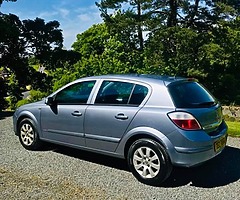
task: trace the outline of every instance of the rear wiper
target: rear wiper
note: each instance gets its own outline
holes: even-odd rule
[[[200,106],[211,106],[216,105],[216,102],[212,101],[208,101],[210,102],[204,102],[196,103],[192,103],[193,105]]]

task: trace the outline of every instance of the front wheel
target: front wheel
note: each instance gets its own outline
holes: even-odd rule
[[[18,132],[19,138],[19,139],[23,147],[29,150],[35,150],[39,149],[42,145],[42,142],[41,142],[37,133],[37,130],[35,126],[33,121],[31,119],[25,118],[27,119],[23,119],[19,124]]]
[[[160,185],[163,181],[167,179],[171,173],[172,169],[172,165],[169,157],[164,147],[155,141],[150,139],[139,139],[133,143],[129,149],[127,157],[128,164],[130,169],[135,177],[141,182],[145,184],[152,185],[156,185],[154,186]]]

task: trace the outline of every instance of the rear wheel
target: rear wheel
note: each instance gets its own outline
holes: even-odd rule
[[[164,147],[155,141],[150,139],[139,139],[133,143],[129,149],[127,159],[129,167],[135,177],[141,182],[150,185],[159,185],[165,180],[168,178],[172,170],[172,165],[170,161],[170,159]]]
[[[19,139],[23,147],[29,150],[36,150],[40,148],[42,144],[42,143],[39,138],[36,127],[31,119],[25,118],[20,122],[18,130]]]

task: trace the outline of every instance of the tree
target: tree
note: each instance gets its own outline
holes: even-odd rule
[[[217,98],[221,99],[223,103],[229,104],[234,102],[240,104],[239,100],[237,101],[237,97],[240,93],[240,74],[235,72],[240,71],[240,27],[239,29],[240,21],[239,17],[235,20],[230,22],[222,21],[217,28],[216,26],[209,36],[209,42],[204,44],[200,49],[201,53],[200,58],[202,61],[202,68],[207,74],[207,80],[206,84],[210,90],[214,93]]]
[[[186,27],[190,27],[195,29],[207,31],[211,29],[217,25],[221,20],[226,21],[228,21],[234,19],[238,16],[239,12],[240,5],[237,0],[229,0],[225,1],[219,0],[196,0],[192,1],[188,2],[190,3],[185,2],[183,5],[182,10],[183,14],[180,19],[182,24]]]
[[[133,39],[136,44],[134,44],[135,48],[140,49],[138,50],[143,50],[144,43],[143,38],[143,32],[142,5],[141,1],[137,0],[133,1],[127,0],[121,0],[117,1],[113,0],[103,0],[99,3],[95,3],[99,8],[101,12],[101,16],[102,16],[105,22],[110,28],[114,35],[118,32],[123,33],[123,38],[125,38],[125,40]],[[121,9],[123,3],[127,4],[128,9],[125,12],[124,9]],[[108,13],[108,9],[113,10],[111,9],[115,10],[114,14],[110,14]],[[130,41],[131,45],[132,41]]]
[[[23,90],[25,90],[26,85],[31,84],[33,89],[37,89],[46,90],[47,86],[50,81],[46,74],[41,74],[35,70],[29,65],[28,60],[31,55],[33,55],[38,59],[41,64],[46,62],[50,58],[51,52],[62,47],[62,42],[63,40],[61,30],[57,28],[59,27],[59,23],[55,21],[46,23],[42,19],[36,18],[36,20],[26,20],[22,21],[15,15],[11,14],[7,15],[0,13],[0,25],[1,29],[0,38],[0,55],[1,53],[0,62],[0,66],[2,67],[11,74],[11,78],[4,84],[8,84],[8,91],[13,108],[17,101],[21,99],[21,94]]]
[[[121,42],[118,34],[114,35],[110,34],[107,27],[105,23],[101,23],[103,24],[94,25],[90,28],[81,34],[77,34],[77,41],[73,45],[74,51],[81,53],[81,58],[74,66],[74,71],[70,74],[74,74],[78,77],[104,74],[115,73],[136,73],[139,67],[139,55],[137,50],[132,49],[132,51],[125,51],[125,44]],[[69,79],[64,78],[65,81]]]
[[[63,41],[62,30],[58,29],[60,25],[58,21],[52,21],[45,23],[44,19],[37,18],[34,20],[23,20],[22,23],[22,36],[24,39],[26,43],[25,44],[25,49],[28,50],[29,54],[31,54],[35,56],[39,61],[41,65],[44,65],[45,61],[49,58],[52,52],[52,51],[56,51],[56,49],[60,49],[64,46],[62,45]]]
[[[100,3],[95,3],[99,8],[101,15],[110,31],[111,34],[117,34],[121,35],[122,42],[129,46],[129,48],[133,48],[143,52],[144,46],[144,35],[145,31],[150,31],[156,28],[161,26],[163,22],[167,20],[168,14],[164,7],[166,7],[168,3],[162,0],[105,0],[101,0]]]
[[[182,0],[157,1],[151,0],[103,0],[97,5],[106,24],[111,35],[118,34],[120,40],[128,50],[127,53],[134,49],[140,50],[138,56],[143,59],[142,63],[137,71],[141,73],[154,73],[196,77],[206,85],[218,98],[227,103],[233,102],[236,97],[240,92],[238,88],[240,87],[239,82],[240,78],[235,71],[240,71],[239,66],[239,23],[240,5],[238,0],[190,0],[192,1]],[[148,35],[145,40],[141,40],[144,31],[148,31]],[[225,96],[221,95],[224,90]],[[233,91],[229,87],[234,87]],[[228,80],[231,85],[227,84]]]
[[[4,85],[8,90],[9,95],[14,105],[21,97],[21,90],[28,82],[28,68],[27,59],[25,55],[24,40],[20,37],[21,33],[20,31],[21,27],[21,22],[17,16],[11,14],[5,15],[0,13],[0,25],[1,29],[0,38],[0,55],[1,53],[0,62],[0,66],[7,72],[12,75],[11,80],[7,81],[4,81]],[[12,85],[15,84],[15,86]]]
[[[206,74],[201,67],[201,62],[199,59],[199,49],[206,41],[206,35],[203,35],[193,30],[187,28],[173,27],[165,27],[167,28],[158,30],[151,35],[150,36],[146,44],[146,48],[144,54],[145,56],[143,73],[149,73],[166,74],[174,76],[196,77],[197,78],[206,77]]]
[[[110,35],[105,25],[106,24],[97,24],[95,25],[94,25],[87,30],[82,33],[77,35],[77,41],[73,43],[72,48],[73,46],[74,51],[78,52],[81,56],[85,58],[89,58],[91,54],[92,55],[100,55],[104,52],[105,48],[104,46],[106,41],[110,38]]]
[[[51,90],[55,91],[61,87],[62,86],[78,78],[74,69],[74,64],[78,62],[81,58],[81,54],[76,51],[68,50],[58,50],[52,54],[49,60],[46,64],[47,67],[50,75],[52,77],[51,86],[52,84]]]

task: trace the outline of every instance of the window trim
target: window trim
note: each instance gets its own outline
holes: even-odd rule
[[[149,85],[145,83],[141,82],[128,80],[122,79],[114,79],[108,78],[110,79],[103,79],[99,80],[94,91],[93,97],[92,98],[91,105],[100,106],[117,106],[134,107],[143,107],[149,98],[152,92],[152,87]],[[96,100],[101,87],[104,81],[117,82],[129,83],[133,84],[133,87],[129,96],[128,100],[126,104],[113,104],[95,103]],[[148,89],[148,93],[147,94],[139,105],[135,104],[129,104],[130,101],[134,90],[136,86],[137,85],[142,86],[147,88]]]

